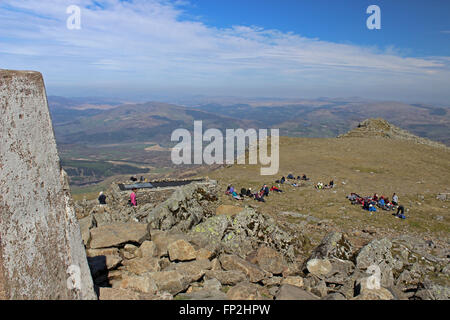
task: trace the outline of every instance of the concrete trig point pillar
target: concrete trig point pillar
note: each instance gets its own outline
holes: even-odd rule
[[[0,299],[96,299],[79,227],[72,204],[65,173],[61,168],[48,107],[43,77],[39,72],[0,70]],[[73,285],[68,285],[71,280]]]

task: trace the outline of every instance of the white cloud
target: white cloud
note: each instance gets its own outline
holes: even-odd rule
[[[441,99],[448,99],[446,87],[450,77],[448,57],[434,57],[418,58],[403,56],[397,48],[390,47],[385,50],[328,42],[255,26],[236,26],[222,29],[208,26],[200,21],[182,19],[185,1],[170,2],[165,0],[133,1],[123,2],[116,0],[95,1],[102,7],[97,6],[90,0],[67,1],[51,0],[40,1],[26,0],[5,0],[0,3],[0,30],[8,30],[0,36],[0,56],[2,67],[36,69],[44,72],[48,83],[61,85],[94,84],[99,87],[103,84],[123,84],[124,91],[129,86],[170,88],[175,87],[197,88],[199,92],[211,89],[230,93],[247,90],[253,94],[272,95],[279,93],[295,95],[299,92],[315,92],[319,95],[333,94],[354,95],[360,93],[379,94],[385,88],[399,87],[398,97],[407,96],[409,91],[423,90],[425,97],[441,95]],[[81,30],[67,30],[66,25],[66,8],[74,3],[82,8],[81,17]]]

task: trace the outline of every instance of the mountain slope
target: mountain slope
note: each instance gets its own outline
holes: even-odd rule
[[[276,185],[275,180],[292,173],[296,176],[305,174],[312,179],[298,187],[294,187],[289,184],[277,185],[285,192],[281,193],[271,193],[264,203],[248,200],[238,202],[223,194],[220,200],[225,204],[242,205],[250,205],[264,212],[295,223],[313,224],[320,220],[332,230],[343,230],[351,234],[358,233],[367,228],[374,228],[380,236],[387,234],[409,233],[421,236],[436,236],[450,241],[450,215],[447,203],[435,198],[440,193],[450,193],[450,149],[417,143],[413,140],[397,139],[368,136],[355,137],[350,134],[345,138],[302,138],[280,137],[280,170],[276,176],[260,176],[260,165],[235,165],[210,172],[209,177],[218,180],[223,187],[231,184],[237,189],[250,187],[254,190],[259,190],[263,184]],[[401,204],[405,205],[407,219],[403,220],[392,217],[391,212],[380,210],[372,215],[358,206],[350,204],[346,196],[353,192],[366,196],[376,193],[391,198],[394,192],[398,194]],[[330,190],[315,190],[314,185],[318,182],[327,183],[333,179],[336,187]],[[303,218],[283,217],[280,212],[293,212],[301,215],[314,217],[307,221]],[[318,239],[324,235],[318,232]]]

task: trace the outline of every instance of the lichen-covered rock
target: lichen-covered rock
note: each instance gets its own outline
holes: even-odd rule
[[[330,258],[337,258],[343,260],[350,260],[353,254],[351,245],[348,241],[343,233],[337,232],[330,232],[323,238],[320,244],[313,252],[310,257],[310,259],[319,258],[317,259]]]
[[[97,227],[103,225],[110,224],[114,221],[113,220],[111,216],[111,212],[110,208],[106,205],[98,205],[94,206],[89,214],[89,216],[91,216],[94,221],[94,222]]]
[[[180,261],[187,261],[192,260],[196,258],[196,251],[194,247],[188,242],[185,240],[181,239],[170,243],[168,246],[168,251],[169,257],[171,261],[179,260]]]
[[[101,287],[99,290],[99,300],[140,300],[141,298],[140,294],[138,292],[128,289],[115,288]]]
[[[216,184],[212,181],[208,181],[203,183],[193,183],[179,188],[173,193],[169,199],[158,205],[143,218],[141,217],[142,221],[147,221],[153,229],[168,230],[176,226],[181,231],[186,232],[196,225],[201,222],[207,217],[214,215],[215,212],[214,203],[217,199],[216,188]]]
[[[247,278],[245,274],[241,271],[237,270],[231,270],[227,271],[219,270],[209,270],[205,272],[205,279],[216,279],[223,285],[235,285],[243,281]]]
[[[207,259],[201,259],[203,260],[198,260],[187,262],[178,263],[172,264],[164,270],[167,271],[176,270],[181,274],[187,279],[188,279],[190,283],[196,281],[200,279],[204,276],[206,271],[211,269],[211,262]]]
[[[283,279],[282,279],[281,283],[282,285],[287,284],[299,287],[303,287],[304,282],[302,277],[298,276],[289,276]]]
[[[157,251],[157,256],[161,257],[166,256],[168,256],[168,245],[173,242],[181,239],[185,239],[185,235],[178,233],[170,233],[165,231],[157,230],[152,230],[150,231],[151,235],[151,239],[154,243],[156,247]]]
[[[186,293],[181,293],[177,295],[176,299],[187,300],[226,300],[227,296],[224,292],[220,291],[222,286],[220,282],[216,279],[210,279],[204,281],[202,286],[194,290],[192,286],[189,288],[193,290],[188,289]]]
[[[259,248],[256,254],[255,260],[258,265],[264,270],[269,272],[273,274],[281,274],[286,264],[284,257],[278,252],[271,248],[264,246]]]
[[[378,266],[380,268],[381,276],[381,285],[384,287],[389,287],[394,285],[394,279],[393,270],[399,270],[403,267],[403,263],[400,260],[394,259],[391,252],[392,244],[388,239],[384,238],[380,240],[374,240],[362,248],[358,254],[356,258],[356,267],[360,269],[367,269],[369,266],[374,265]]]
[[[154,257],[144,256],[146,257],[139,258],[135,258],[131,260],[125,260],[121,263],[126,267],[126,270],[134,274],[140,275],[149,272],[154,272],[162,270],[159,263],[159,259]]]
[[[157,248],[154,242],[146,240],[141,245],[135,252],[136,256],[141,257],[156,257],[158,254]]]
[[[385,288],[381,287],[380,288],[374,289],[369,289],[367,288],[361,291],[362,292],[352,299],[353,300],[394,300],[394,297],[390,291]]]
[[[328,289],[324,280],[321,280],[317,285],[312,288],[311,289],[311,293],[316,295],[317,296],[322,298],[328,295]]]
[[[327,274],[325,278],[327,282],[329,282],[342,285],[343,284],[347,281],[350,275],[354,272],[355,266],[353,262],[346,260],[341,260],[336,258],[332,258],[329,260],[332,266],[331,274]]]
[[[443,286],[432,282],[428,280],[429,281],[424,281],[421,288],[417,291],[414,297],[417,299],[426,300],[449,300],[450,298],[450,287],[448,286]]]
[[[330,261],[327,259],[310,259],[307,263],[307,268],[308,272],[314,275],[320,276],[324,276],[330,274],[332,270],[332,266]]]
[[[321,298],[323,299],[320,300],[347,300],[345,296],[343,294],[336,292],[335,293],[331,293]]]
[[[173,271],[168,271],[152,272],[147,275],[154,280],[157,286],[159,291],[166,291],[174,295],[179,293],[185,290],[189,287],[190,281],[187,277],[178,271],[172,270]]]
[[[229,300],[263,300],[264,298],[261,293],[260,290],[260,286],[257,285],[253,283],[247,282],[242,282],[228,290],[228,291],[226,295]]]
[[[155,280],[150,277],[146,275],[138,276],[140,275],[135,275],[131,276],[125,276],[120,283],[120,288],[123,289],[130,289],[138,291],[144,293],[156,294],[157,290],[158,292],[158,288],[156,285]]]
[[[222,252],[231,253],[244,257],[248,255],[259,248],[262,242],[268,247],[272,248],[284,256],[292,262],[295,258],[296,251],[301,251],[307,239],[297,232],[288,232],[281,228],[272,217],[257,213],[253,208],[245,208],[233,218],[226,215],[222,215],[211,217],[194,227],[190,233],[190,237],[201,246],[208,247],[214,250],[218,250]]]
[[[242,211],[244,208],[242,207],[230,205],[220,205],[216,210],[216,215],[223,215],[234,216]]]
[[[219,290],[211,290],[203,289],[201,290],[189,293],[182,293],[177,295],[176,298],[182,300],[227,300],[227,295],[223,292]]]
[[[214,252],[205,248],[199,248],[195,253],[195,257],[197,260],[204,259],[210,259],[214,257]]]
[[[223,254],[219,259],[223,269],[228,270],[226,271],[233,270],[239,270],[243,272],[249,278],[250,282],[258,282],[271,275],[261,269],[256,265],[249,262],[235,255],[227,255]]]

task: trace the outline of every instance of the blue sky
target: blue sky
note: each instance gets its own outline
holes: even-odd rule
[[[240,0],[151,0],[145,1],[93,0],[0,0],[0,68],[36,70],[43,72],[49,94],[71,96],[104,96],[152,98],[191,95],[304,98],[357,96],[376,99],[439,103],[447,104],[450,100],[450,1],[364,0]],[[366,26],[366,8],[374,3],[381,8],[381,30],[369,30]],[[78,5],[81,9],[81,30],[69,30],[66,26],[67,15],[66,10],[69,5]]]

